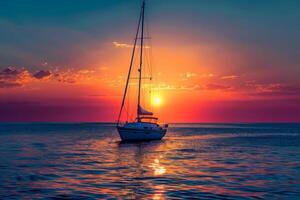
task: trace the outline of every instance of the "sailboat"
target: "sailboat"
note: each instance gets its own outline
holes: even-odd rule
[[[122,141],[138,141],[161,140],[165,136],[167,131],[168,125],[166,124],[164,125],[158,124],[158,118],[154,116],[153,112],[151,112],[142,107],[141,102],[141,97],[142,79],[146,77],[142,77],[143,65],[143,52],[145,47],[144,44],[144,32],[145,10],[145,0],[143,0],[140,14],[139,19],[137,31],[135,36],[132,54],[125,88],[122,102],[118,118],[117,125],[117,129],[119,134]],[[132,71],[135,55],[137,49],[138,41],[140,41],[140,45],[139,48],[140,52],[138,74],[138,83],[136,112],[136,116],[135,120],[129,121],[124,122],[126,123],[121,123],[121,120],[120,120],[124,106],[128,91],[129,81],[131,77]]]

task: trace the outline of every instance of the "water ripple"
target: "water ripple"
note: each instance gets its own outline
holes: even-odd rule
[[[297,199],[300,195],[300,125],[273,125],[250,124],[212,125],[181,125],[171,127],[167,137],[162,141],[135,143],[120,143],[113,126],[100,124],[72,124],[48,124],[40,125],[28,124],[25,133],[23,129],[27,124],[0,127],[6,134],[0,134],[1,145],[0,164],[0,199],[147,199]],[[11,127],[16,127],[10,134]]]

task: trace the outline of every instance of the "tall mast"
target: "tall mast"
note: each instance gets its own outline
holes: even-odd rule
[[[130,76],[131,75],[132,67],[134,59],[135,53],[138,37],[139,32],[140,30],[140,26],[143,14],[143,6],[139,17],[139,18],[137,30],[135,37],[134,43],[130,65],[127,77],[126,86],[125,86],[123,98],[120,110],[118,117],[117,125],[119,125],[120,120],[121,116],[125,101],[128,88]]]
[[[139,123],[141,121],[140,116],[140,101],[141,85],[142,73],[143,57],[143,50],[144,34],[144,22],[145,6],[145,0],[143,0],[142,9],[142,13],[141,18],[142,16],[141,24],[142,22],[141,31],[141,38],[140,55],[140,66],[138,72],[139,70],[139,79],[138,96],[138,100],[137,113],[137,118]]]

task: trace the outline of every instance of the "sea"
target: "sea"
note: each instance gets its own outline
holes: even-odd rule
[[[203,124],[171,124],[165,138],[160,141],[129,143],[121,143],[114,124],[104,123],[0,123],[0,199],[152,199],[156,200],[163,199],[265,199],[269,200],[300,199],[300,124],[294,123],[277,123]]]

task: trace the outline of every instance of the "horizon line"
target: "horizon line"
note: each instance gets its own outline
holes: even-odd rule
[[[26,123],[41,124],[45,123],[60,124],[117,124],[117,122],[101,121],[81,121],[83,122],[77,121],[0,121],[0,124],[9,123]],[[268,124],[283,123],[281,124],[288,123],[300,123],[300,121],[259,121],[255,122],[169,122],[164,124]]]

